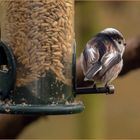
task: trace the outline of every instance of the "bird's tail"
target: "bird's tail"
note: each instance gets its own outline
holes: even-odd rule
[[[100,62],[96,62],[95,64],[91,65],[85,74],[85,76],[84,81],[93,80],[94,80],[94,76],[102,69],[102,66]]]

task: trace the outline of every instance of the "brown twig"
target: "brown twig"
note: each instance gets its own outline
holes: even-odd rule
[[[124,59],[123,57],[124,61],[124,65],[122,70],[120,74],[120,76],[126,75],[127,73],[133,70],[140,68],[140,38],[138,35],[138,37],[130,39],[131,40],[128,40],[125,53],[124,54]]]
[[[13,139],[17,137],[25,127],[31,123],[39,118],[38,116],[33,116],[17,115],[10,115],[4,114],[2,115],[1,113],[0,118],[0,139],[11,139],[11,138]]]

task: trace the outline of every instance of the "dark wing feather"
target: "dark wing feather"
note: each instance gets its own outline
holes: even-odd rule
[[[101,72],[100,71],[100,76],[104,76],[106,72],[110,69],[115,65],[119,63],[122,59],[121,55],[122,54],[118,53],[113,54],[115,53],[109,53],[111,54],[107,54],[101,59],[103,60],[101,60],[103,64],[103,68]]]
[[[102,41],[102,39],[100,38],[94,38],[88,42],[86,47],[84,51],[83,50],[83,54],[85,66],[84,70],[85,78],[84,80],[93,80],[93,77],[102,69],[102,65],[101,61],[100,61],[106,52],[106,47]]]
[[[98,61],[99,57],[99,52],[97,48],[95,47],[96,45],[96,41],[95,43],[94,39],[91,40],[87,43],[85,48],[81,56],[82,67],[84,72],[84,74],[88,71],[89,67]]]
[[[84,78],[85,82],[87,80],[95,80],[93,79],[96,74],[102,69],[102,65],[99,61],[90,66],[88,70],[85,74],[85,80]]]

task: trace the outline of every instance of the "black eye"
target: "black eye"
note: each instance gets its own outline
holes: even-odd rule
[[[121,41],[119,39],[118,43],[121,44]]]

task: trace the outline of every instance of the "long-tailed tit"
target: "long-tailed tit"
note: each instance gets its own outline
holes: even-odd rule
[[[113,28],[106,28],[95,36],[95,37],[88,41],[84,50],[81,55],[81,64],[85,78],[84,79],[85,81],[90,80],[88,81],[93,81],[94,83],[98,83],[98,82],[103,84],[106,86],[112,82],[117,77],[121,70],[123,65],[123,61],[122,57],[125,49],[126,44],[122,34],[117,30]]]

